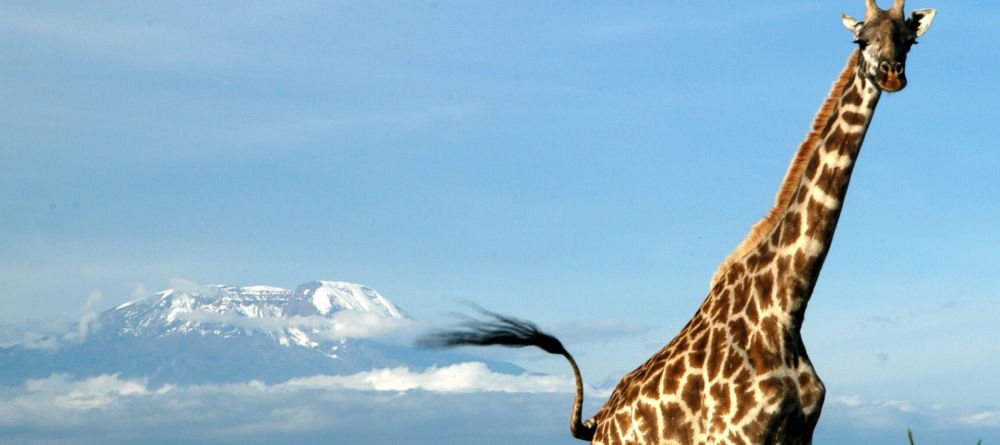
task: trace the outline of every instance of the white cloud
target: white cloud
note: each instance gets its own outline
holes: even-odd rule
[[[414,331],[419,328],[419,324],[413,320],[405,319],[386,318],[373,313],[350,311],[342,311],[335,314],[332,319],[321,319],[325,321],[329,320],[331,329],[325,332],[334,339],[343,337],[358,338],[384,338],[401,335],[411,338]]]
[[[832,398],[834,403],[828,405],[824,410],[827,414],[834,413],[825,417],[836,417],[849,422],[861,428],[878,429],[906,428],[914,423],[927,423],[935,416],[934,422],[939,423],[935,413],[928,409],[918,409],[911,403],[907,401],[891,400],[866,400],[858,395],[842,395]]]
[[[29,379],[25,384],[28,393],[47,394],[51,396],[50,400],[52,404],[59,408],[71,410],[85,410],[101,408],[115,403],[123,397],[135,397],[153,394],[163,394],[169,391],[173,386],[167,385],[155,391],[148,390],[145,379],[132,380],[128,379],[120,379],[118,375],[102,375],[80,380],[72,380],[67,374],[56,374],[44,379]]]
[[[211,323],[280,334],[289,329],[297,329],[309,333],[311,338],[335,341],[346,338],[363,339],[378,339],[391,342],[408,343],[423,326],[419,322],[409,319],[386,318],[373,313],[353,311],[340,311],[330,318],[319,316],[265,317],[247,317],[230,313],[223,314],[201,310],[176,314],[178,319],[203,323]]]
[[[93,291],[87,298],[82,313],[83,311],[78,327],[78,332],[81,339],[86,339],[89,333],[99,328],[99,326],[96,322],[99,314],[96,307],[103,297],[103,294],[99,291]]]
[[[916,411],[917,409],[913,404],[907,401],[887,400],[876,402],[877,406],[881,406],[895,409],[901,412],[906,413],[911,413]]]
[[[78,343],[84,341],[90,333],[100,328],[98,321],[99,313],[96,308],[104,295],[99,291],[93,291],[87,297],[83,306],[81,318],[76,324],[76,330],[63,335],[61,341],[65,343]],[[52,347],[59,347],[58,343]]]
[[[8,323],[0,324],[0,347],[19,345],[27,349],[39,349],[54,350],[67,343],[78,343],[84,341],[90,334],[100,327],[98,322],[99,312],[97,308],[104,295],[99,291],[93,291],[87,297],[81,310],[82,314],[79,320],[75,322],[64,319],[55,319],[43,321],[28,320],[16,323]]]
[[[0,323],[0,347],[8,347],[16,345],[20,345],[28,349],[56,349],[60,344],[60,339],[68,333],[75,330],[75,322],[69,319],[61,318],[53,318],[45,320],[27,320],[16,322]]]
[[[213,290],[194,281],[179,277],[171,277],[168,282],[171,289],[190,294],[211,294]]]
[[[575,391],[574,381],[569,377],[542,375],[514,375],[497,373],[488,369],[485,364],[477,362],[470,362],[439,368],[431,368],[422,372],[413,372],[406,368],[379,369],[347,376],[320,376],[294,379],[284,384],[291,387],[304,387],[320,389],[342,389],[388,391],[404,391],[419,390],[448,393],[491,392],[522,393],[571,393]]]
[[[150,295],[150,293],[144,283],[136,282],[134,286],[132,293],[131,291],[131,296],[132,300],[137,300],[146,297]]]
[[[853,408],[874,407],[888,408],[906,413],[917,412],[917,407],[909,401],[891,400],[886,400],[866,401],[858,395],[843,395],[833,398],[834,402]],[[941,407],[940,405],[936,405],[938,411]]]
[[[854,407],[860,406],[864,403],[860,396],[854,395],[848,395],[846,396],[839,396],[834,399],[834,401],[838,402],[847,406]]]
[[[959,418],[961,422],[972,425],[1000,426],[1000,410],[995,410],[993,411],[985,411],[979,412]]]
[[[262,391],[297,391],[301,390],[334,391],[351,390],[401,392],[410,391],[423,391],[447,393],[496,392],[513,393],[573,393],[575,389],[573,377],[529,374],[514,375],[494,372],[481,362],[467,362],[438,368],[433,367],[422,371],[412,371],[405,367],[377,369],[350,375],[322,375],[292,379],[283,383],[268,385],[256,380],[243,383],[212,385],[191,385],[200,388],[219,387],[231,392],[246,393]],[[73,379],[69,374],[54,374],[46,379],[28,379],[23,386],[26,392],[51,396],[51,400],[61,400],[67,402],[60,407],[89,409],[109,405],[117,398],[163,394],[175,389],[176,385],[166,385],[154,390],[148,388],[147,379],[121,379],[118,374],[96,376],[83,379]]]

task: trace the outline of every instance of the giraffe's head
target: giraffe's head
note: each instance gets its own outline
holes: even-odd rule
[[[855,41],[860,47],[862,57],[859,63],[859,71],[883,91],[894,92],[902,90],[906,85],[905,67],[907,54],[918,38],[927,31],[937,12],[933,9],[921,9],[913,11],[908,19],[904,15],[904,0],[897,0],[889,10],[881,10],[874,0],[866,0],[867,10],[864,22],[846,15],[843,16],[843,23],[854,35]]]

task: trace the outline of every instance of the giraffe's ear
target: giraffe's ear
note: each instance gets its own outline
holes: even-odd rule
[[[911,18],[907,19],[907,24],[917,37],[922,36],[929,28],[936,15],[936,9],[920,9],[912,11]]]
[[[842,22],[846,28],[852,32],[855,37],[857,37],[862,26],[863,26],[863,22],[859,21],[856,19],[846,14],[842,14]]]

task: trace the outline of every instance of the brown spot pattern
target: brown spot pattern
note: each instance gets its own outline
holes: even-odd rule
[[[734,380],[735,404],[735,408],[732,420],[732,423],[736,424],[740,423],[749,412],[752,407],[756,404],[754,389],[751,384],[748,373],[746,369],[741,369]]]
[[[718,374],[725,356],[727,350],[726,345],[726,332],[722,329],[715,329],[712,331],[711,344],[711,348],[709,351],[707,367],[707,375],[710,380],[714,380]]]
[[[728,325],[730,330],[731,338],[735,346],[741,349],[746,349],[749,341],[749,328],[745,321],[741,318],[736,318],[731,320]]]
[[[664,406],[660,406],[665,426],[663,429],[663,439],[670,440],[686,445],[691,445],[693,442],[693,427],[689,421],[687,421],[683,410],[678,403],[669,402]]]
[[[688,355],[690,369],[700,369],[704,366],[707,355],[707,352],[703,350],[692,350]]]
[[[638,403],[635,412],[637,420],[638,431],[643,441],[650,444],[656,443],[659,435],[659,417],[656,408],[645,403]]]
[[[766,342],[776,346],[780,344],[782,339],[782,334],[781,334],[777,318],[773,315],[769,315],[762,320],[760,324],[761,330]]]
[[[786,217],[782,224],[781,246],[784,247],[795,243],[799,238],[801,226],[801,215],[797,212],[791,212]]]
[[[728,378],[732,377],[734,373],[744,365],[745,361],[742,356],[736,353],[730,352],[727,357],[723,369],[723,377]]]
[[[667,394],[676,394],[685,370],[684,361],[675,359],[667,367],[663,375],[663,380],[662,384],[663,392]]]
[[[714,409],[714,418],[720,420],[729,413],[731,408],[730,397],[730,390],[728,384],[719,382],[713,385],[711,389],[711,394],[716,403]]]
[[[754,277],[754,290],[761,308],[763,310],[769,309],[773,303],[773,276],[771,272],[767,272]]]
[[[749,272],[753,273],[768,265],[772,262],[776,253],[765,244],[747,259],[747,268]],[[776,231],[777,234],[780,231]]]
[[[843,112],[843,120],[848,124],[852,126],[858,126],[863,124],[866,122],[867,118],[862,114],[854,112]]]
[[[696,412],[700,411],[702,407],[704,398],[704,389],[705,385],[704,378],[699,374],[693,374],[688,376],[682,395],[682,399],[689,410]]]
[[[750,324],[757,324],[759,318],[759,314],[758,309],[756,303],[753,299],[748,298],[748,302],[746,306],[745,313],[748,320]]]
[[[846,105],[860,106],[863,102],[863,98],[858,88],[853,87],[848,89],[847,93],[842,97],[842,103]]]
[[[658,398],[661,392],[660,383],[660,379],[649,379],[645,380],[641,387],[641,393],[644,397],[653,398],[653,399]]]
[[[837,147],[841,145],[845,138],[845,134],[843,130],[838,126],[831,134],[827,136],[825,143],[825,147]]]
[[[769,346],[762,334],[755,334],[751,340],[750,356],[757,374],[765,374],[781,366],[782,362],[780,354],[774,349]]]

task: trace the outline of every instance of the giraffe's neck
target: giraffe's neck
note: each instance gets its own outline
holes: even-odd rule
[[[742,277],[767,272],[774,276],[773,289],[769,291],[793,324],[800,326],[803,313],[831,244],[856,159],[880,95],[880,90],[858,73],[860,53],[855,51],[818,114],[811,132],[794,157],[776,199],[776,203],[766,218],[756,224],[743,242],[720,267],[713,279],[713,288]]]

